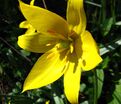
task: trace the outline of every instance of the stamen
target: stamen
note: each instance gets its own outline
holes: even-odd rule
[[[70,52],[73,53],[74,49],[72,42],[70,45]]]
[[[47,44],[45,45],[47,46],[51,46],[53,44],[49,43]]]
[[[74,40],[78,38],[78,36],[75,31],[72,30],[70,34],[69,35],[69,39],[70,37],[73,41]]]

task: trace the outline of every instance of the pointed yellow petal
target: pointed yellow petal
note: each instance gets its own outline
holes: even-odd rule
[[[31,0],[30,5],[34,5],[35,0]]]
[[[55,48],[53,48],[53,49],[42,55],[37,61],[30,72],[26,79],[24,83],[23,90],[24,91],[28,90],[33,89],[39,88],[47,85],[55,81],[62,76],[65,71],[64,68],[66,64],[66,50],[61,52]]]
[[[47,10],[36,6],[28,5],[24,3],[19,0],[20,6],[20,8],[23,14],[27,20],[38,32],[42,32],[53,31],[60,34],[65,35],[65,37],[67,37],[68,31],[68,25],[67,23],[63,18],[56,14]]]
[[[32,34],[36,31],[35,30],[32,25],[27,22],[29,21],[24,21],[20,23],[19,26],[20,28],[24,28],[28,30],[24,33],[27,34]]]
[[[80,37],[77,41],[76,39],[75,45],[75,49],[79,59],[80,59],[80,60],[82,64],[81,66],[82,66],[83,71],[87,71],[92,69],[98,65],[102,60],[102,59],[99,54],[98,52],[98,48],[95,41],[91,35],[88,31],[85,31],[84,34],[81,34],[81,39]]]
[[[67,98],[71,104],[78,104],[78,99],[80,86],[80,82],[81,72],[81,67],[77,64],[79,64],[78,61],[77,57],[74,53],[68,58],[70,58],[67,70],[64,74],[64,91]]]
[[[20,28],[30,28],[32,26],[27,22],[29,21],[22,21],[19,25]]]
[[[67,11],[67,20],[69,24],[71,29],[73,28],[74,31],[78,34],[80,34],[85,30],[86,26],[86,18],[83,5],[83,0],[68,0]]]
[[[22,35],[18,37],[18,45],[22,48],[28,51],[39,53],[43,53],[48,51],[49,50],[53,47],[54,47],[54,45],[60,40],[56,37],[55,37],[48,33],[38,34],[40,33],[35,33],[31,34],[28,34]]]

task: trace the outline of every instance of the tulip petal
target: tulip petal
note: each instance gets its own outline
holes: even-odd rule
[[[31,0],[30,5],[34,5],[35,0]]]
[[[56,14],[45,9],[39,7],[26,4],[19,0],[20,8],[23,14],[27,20],[37,31],[38,32],[42,32],[53,31],[60,34],[65,36],[66,38],[69,30],[68,29],[68,25],[67,23],[63,18]]]
[[[73,54],[69,56],[70,60],[69,61],[67,70],[64,74],[64,91],[67,98],[71,104],[78,104],[79,91],[80,87],[80,83],[81,71],[81,67],[77,64],[79,64],[78,61],[76,54],[73,53]]]
[[[47,52],[40,57],[35,64],[27,77],[24,83],[23,90],[23,92],[27,90],[39,88],[47,85],[55,81],[62,76],[65,71],[64,68],[66,64],[66,50],[61,51],[61,52],[55,48],[53,48],[53,49]]]
[[[32,26],[27,22],[29,21],[22,21],[19,25],[20,28],[31,28]]]
[[[83,6],[83,0],[68,0],[67,11],[67,20],[70,26],[70,29],[72,29],[78,34],[80,34],[85,30],[86,26],[86,18]]]
[[[32,34],[36,31],[35,30],[32,25],[27,22],[29,21],[22,21],[19,25],[20,28],[24,28],[28,30],[24,33],[27,34]]]
[[[54,47],[55,44],[59,41],[59,37],[55,37],[58,35],[53,35],[49,33],[45,33],[41,34],[37,33],[29,34],[25,33],[25,34],[18,37],[18,45],[22,48],[28,51],[39,53],[43,53],[48,51],[49,50]]]
[[[76,39],[75,46],[75,50],[79,59],[80,59],[81,63],[81,64],[83,71],[88,71],[92,69],[98,65],[102,60],[102,58],[100,57],[98,48],[95,41],[91,35],[88,31],[85,31],[84,34],[81,34],[81,39],[80,37],[77,41]]]

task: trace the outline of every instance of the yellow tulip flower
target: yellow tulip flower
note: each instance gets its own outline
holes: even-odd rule
[[[58,15],[52,12],[47,10],[40,7],[34,6],[34,0],[32,0],[31,4],[26,4],[21,1],[19,1],[20,7],[20,9],[27,21],[21,22],[20,27],[29,29],[24,34],[18,37],[18,45],[22,48],[29,51],[39,53],[44,53],[37,61],[35,64],[24,82],[23,91],[39,88],[47,85],[55,81],[61,77],[63,74],[64,80],[64,92],[66,96],[70,103],[74,104],[78,104],[78,100],[80,85],[81,73],[84,71],[88,71],[92,69],[98,65],[102,60],[98,52],[98,48],[90,32],[86,30],[86,18],[83,5],[83,0],[68,0],[67,11],[67,20],[64,19]]]

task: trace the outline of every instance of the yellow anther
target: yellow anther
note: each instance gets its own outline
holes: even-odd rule
[[[72,42],[70,45],[70,52],[73,53],[74,49]]]
[[[51,43],[47,43],[49,44],[46,44],[46,46],[51,46]]]

